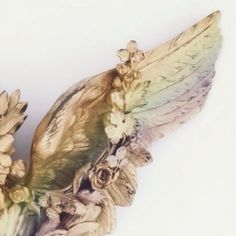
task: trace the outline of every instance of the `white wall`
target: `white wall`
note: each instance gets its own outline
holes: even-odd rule
[[[33,131],[37,124],[60,94],[71,85],[82,78],[92,75],[115,66],[118,61],[116,50],[125,46],[130,39],[136,39],[141,49],[149,49],[171,38],[212,11],[219,9],[223,15],[221,25],[224,38],[224,45],[217,66],[217,73],[214,85],[207,104],[203,111],[198,117],[170,136],[153,145],[152,151],[155,161],[153,165],[139,171],[139,187],[135,201],[131,208],[118,209],[118,227],[113,236],[135,235],[160,236],[236,236],[236,156],[235,152],[236,140],[236,78],[235,74],[236,40],[235,14],[236,0],[149,0],[141,1],[135,0],[24,0],[0,0],[0,88],[10,91],[20,87],[23,99],[29,101],[28,118],[24,125],[16,136],[17,157],[28,158]]]

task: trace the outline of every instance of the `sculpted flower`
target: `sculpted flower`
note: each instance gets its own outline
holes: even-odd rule
[[[96,166],[92,172],[91,171],[90,179],[92,186],[95,189],[104,189],[109,186],[109,184],[113,181],[115,176],[113,176],[113,171],[111,167],[110,167],[108,161],[101,163],[97,165]]]
[[[141,74],[140,72],[136,70],[132,70],[131,72],[123,76],[125,77],[123,78],[126,83],[129,84],[133,82],[133,80],[138,79],[140,78]]]
[[[112,155],[107,158],[108,163],[111,168],[121,169],[123,167],[128,164],[128,159],[127,161],[126,156],[127,152],[126,147],[122,146],[123,147],[118,148],[116,152],[116,155]]]
[[[9,195],[11,199],[14,203],[29,202],[31,197],[30,194],[29,189],[26,187],[18,185],[17,185],[13,187],[9,190]]]
[[[132,134],[134,130],[134,128],[136,121],[130,115],[126,115],[120,111],[118,110],[115,111],[109,114],[108,121],[109,119],[109,124],[105,129],[107,135],[113,144],[117,144],[121,139],[127,136]]]
[[[118,51],[118,55],[120,58],[122,62],[126,62],[131,61],[131,63],[137,63],[143,60],[144,59],[144,55],[143,51],[139,50],[138,51],[138,47],[136,41],[133,41],[133,40],[129,42],[126,49],[121,49]]]
[[[137,67],[138,63],[145,59],[144,51],[138,50],[137,43],[134,41],[130,41],[128,44],[126,49],[121,49],[118,51],[118,55],[123,63],[117,65],[116,69],[122,79],[126,84],[126,87],[133,82],[133,80],[141,78],[140,77],[140,73],[137,69]],[[125,90],[128,88],[124,88]]]
[[[130,83],[135,79],[139,79],[141,74],[139,71],[134,69],[135,68],[133,62],[135,61],[137,61],[132,58],[132,65],[130,66],[131,65],[122,64],[118,64],[116,68],[119,74],[124,81],[125,79],[125,82]],[[130,68],[132,67],[133,69]]]
[[[22,179],[21,178],[25,177],[26,173],[26,165],[24,161],[22,160],[16,160],[15,162],[14,160],[10,169],[10,174],[13,178],[14,177],[18,179]]]
[[[118,72],[121,76],[123,76],[130,73],[131,71],[131,69],[128,65],[124,64],[118,64],[116,68]]]
[[[121,147],[116,151],[116,155],[114,155],[108,156],[107,160],[101,163],[97,164],[91,172],[89,177],[93,188],[96,189],[103,189],[107,188],[110,184],[116,181],[119,175],[119,172],[121,168],[128,164],[128,160],[124,157],[126,157],[126,149],[125,147]]]

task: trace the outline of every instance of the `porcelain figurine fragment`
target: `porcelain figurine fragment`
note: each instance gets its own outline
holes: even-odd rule
[[[190,119],[201,110],[206,100],[215,73],[214,66],[221,44],[221,36],[218,26],[220,12],[215,12],[210,15],[189,29],[170,41],[148,52],[139,51],[136,41],[129,41],[126,49],[119,50],[118,55],[121,61],[116,68],[82,81],[72,87],[60,97],[40,123],[34,135],[31,156],[31,161],[28,172],[23,160],[12,160],[14,135],[17,130],[23,123],[26,117],[25,112],[28,103],[21,102],[19,90],[10,95],[3,91],[0,96],[0,236],[54,236],[58,235],[77,236],[100,236],[108,234],[114,230],[116,222],[115,206],[128,206],[132,204],[137,187],[136,169],[152,162],[152,158],[147,146],[152,142],[164,136]]]

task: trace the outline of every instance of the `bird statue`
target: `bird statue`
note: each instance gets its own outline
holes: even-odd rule
[[[28,168],[23,160],[13,160],[12,156],[14,152],[13,144],[14,140],[13,136],[23,123],[26,118],[25,111],[28,104],[20,101],[20,91],[16,90],[11,96],[5,91],[0,94],[0,236],[101,236],[111,233],[116,226],[115,206],[128,206],[132,204],[137,188],[136,168],[151,164],[152,158],[147,146],[152,142],[158,140],[186,122],[200,111],[205,103],[215,74],[214,66],[222,41],[218,25],[220,17],[220,12],[216,11],[173,39],[152,50],[144,52],[138,48],[137,43],[133,40],[128,43],[127,48],[118,50],[118,55],[121,61],[115,68],[77,83],[63,94],[55,103],[37,127],[32,144],[30,164]]]

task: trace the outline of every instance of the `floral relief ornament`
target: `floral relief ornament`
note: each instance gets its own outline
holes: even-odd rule
[[[215,72],[214,66],[221,44],[222,39],[218,25],[221,13],[217,11],[208,16],[173,39],[152,50],[145,52],[138,49],[137,43],[133,40],[129,42],[126,48],[118,50],[118,55],[121,61],[115,68],[80,82],[72,87],[59,98],[37,127],[33,140],[29,168],[23,160],[13,160],[14,149],[13,145],[14,135],[26,118],[25,111],[28,103],[20,101],[20,91],[17,90],[10,95],[4,91],[0,95],[0,236],[102,236],[113,232],[116,225],[115,206],[131,206],[137,191],[137,168],[145,166],[153,161],[148,148],[149,144],[164,136],[183,124],[199,112],[205,103]]]
[[[128,44],[126,49],[120,49],[117,53],[123,63],[117,65],[117,70],[121,79],[123,82],[123,89],[126,90],[127,88],[127,84],[131,84],[134,79],[138,79],[140,76],[140,72],[137,68],[138,64],[145,59],[145,55],[143,51],[139,50],[136,42],[132,40]]]
[[[115,110],[115,111],[109,114],[109,123],[106,127],[105,130],[107,135],[111,142],[111,143],[116,144],[123,138],[132,134],[134,131],[135,124],[136,122],[134,118],[128,115],[125,115],[122,111],[118,110]]]

